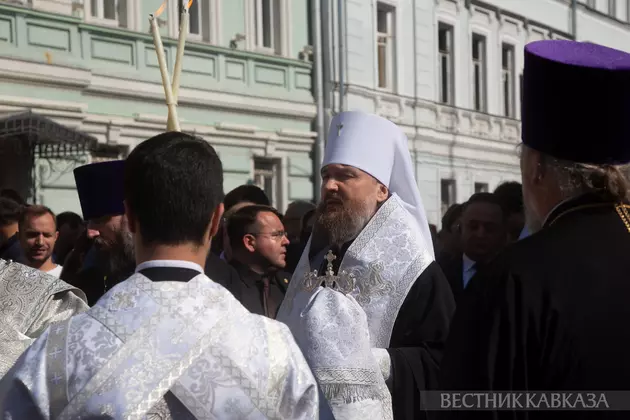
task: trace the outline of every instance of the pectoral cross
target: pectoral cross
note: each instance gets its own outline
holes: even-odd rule
[[[325,256],[325,260],[327,263],[326,271],[324,276],[318,276],[318,271],[316,270],[305,273],[302,285],[303,289],[309,292],[311,292],[323,283],[325,287],[337,290],[344,294],[349,294],[354,290],[356,281],[354,273],[349,273],[344,270],[343,269],[339,275],[334,275],[333,262],[338,258],[334,255],[332,250],[329,250]]]
[[[340,136],[341,132],[343,128],[343,124],[338,124],[337,126],[338,132],[337,136]]]
[[[337,257],[333,254],[332,250],[329,250],[325,257],[325,259],[327,262],[327,273],[331,272],[329,273],[333,274],[334,273],[333,266],[333,261],[336,260]]]

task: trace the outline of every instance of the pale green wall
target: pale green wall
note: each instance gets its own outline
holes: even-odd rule
[[[75,17],[52,14],[0,3],[0,56],[31,62],[85,69],[97,74],[161,83],[153,42],[149,30],[148,16],[160,6],[162,0],[142,0],[143,32],[137,32],[88,24]],[[263,55],[227,47],[235,33],[245,33],[244,0],[222,0],[222,47],[187,41],[181,85],[190,88],[280,100],[289,103],[312,105],[310,64],[296,58],[308,40],[306,0],[292,0],[292,59]],[[167,115],[163,100],[142,100],[129,97],[96,95],[77,87],[53,86],[47,83],[21,82],[5,79],[0,81],[0,96],[10,96],[87,104],[87,113],[128,117],[138,114]],[[252,113],[187,106],[183,104],[177,108],[182,121],[204,125],[213,125],[219,122],[254,125],[264,130],[276,131],[281,129],[311,131],[311,121],[285,116],[258,115]],[[251,158],[252,152],[248,147],[219,147],[225,170],[225,191],[250,180],[252,167]],[[311,161],[308,153],[292,152],[288,158],[288,200],[312,198]],[[79,209],[75,193],[71,188],[72,180],[71,170],[58,179],[41,185],[39,200],[52,207],[55,212]],[[161,31],[171,74],[177,41],[167,37],[167,27],[162,27]],[[168,19],[168,9],[162,17]]]
[[[222,34],[222,46],[229,47],[230,40],[234,38],[236,34],[245,34],[246,27],[245,16],[245,7],[244,2],[248,0],[221,0],[222,20],[221,24]],[[242,41],[238,44],[242,45],[246,41]]]

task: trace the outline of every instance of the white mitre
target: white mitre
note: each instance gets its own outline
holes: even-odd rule
[[[391,193],[395,193],[403,202],[408,211],[416,221],[425,241],[425,246],[433,258],[434,252],[431,234],[423,204],[414,175],[414,167],[408,147],[408,139],[399,127],[387,119],[375,115],[357,111],[339,113],[332,119],[322,167],[331,164],[341,164],[355,167],[371,175],[388,188]]]

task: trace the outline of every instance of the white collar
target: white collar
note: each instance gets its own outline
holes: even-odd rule
[[[135,272],[138,272],[144,269],[156,267],[172,267],[187,268],[192,269],[201,273],[205,273],[202,267],[194,262],[181,260],[150,260],[142,263],[137,266]]]
[[[476,262],[469,258],[466,254],[462,254],[463,264],[463,268],[464,272],[466,272],[474,268]]]

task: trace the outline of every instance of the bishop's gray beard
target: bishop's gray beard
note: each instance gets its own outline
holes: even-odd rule
[[[321,249],[327,245],[336,245],[340,246],[351,240],[355,239],[367,224],[376,211],[376,208],[371,207],[367,201],[359,203],[353,203],[352,207],[339,203],[331,204],[324,201],[320,202],[317,208],[315,221],[313,229],[313,237],[312,244],[314,249]]]

